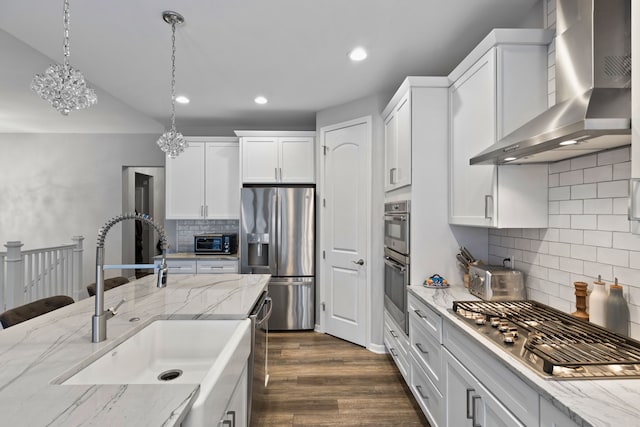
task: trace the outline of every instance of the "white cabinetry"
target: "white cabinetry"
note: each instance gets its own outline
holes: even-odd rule
[[[221,427],[246,427],[248,419],[247,409],[248,407],[248,385],[247,370],[246,368],[235,386],[235,389],[224,411],[224,414],[217,425]]]
[[[207,274],[238,273],[238,260],[216,259],[166,259],[169,274]],[[159,265],[161,261],[157,258],[154,264]]]
[[[446,409],[447,425],[459,427],[467,426],[472,427],[478,427],[501,426],[508,427],[525,426],[510,412],[461,364],[450,353],[445,350],[444,355],[446,370],[445,374],[447,395],[446,402]]]
[[[500,166],[492,165],[469,165],[469,159],[496,142],[547,108],[547,53],[548,33],[541,30],[495,30],[451,73],[450,107],[449,183],[450,187],[449,220],[450,224],[504,228],[546,228],[548,223],[547,206],[548,173],[545,165]],[[511,31],[508,37],[500,37],[505,31]]]
[[[404,92],[399,101],[392,100],[393,104],[389,104],[383,112],[385,131],[385,191],[390,191],[411,184],[411,172],[412,168],[411,157],[411,149],[412,139],[411,128],[412,120],[411,87],[401,88]]]
[[[409,345],[407,336],[405,335],[403,331],[387,313],[385,309],[384,318],[384,331],[383,338],[385,346],[391,355],[399,370],[407,383],[410,383],[410,370],[408,355],[408,349]]]
[[[210,137],[192,137],[187,139],[189,147],[175,159],[167,158],[166,163],[166,219],[234,219],[239,217],[240,202],[239,204],[240,187],[238,170],[239,160],[239,146],[236,138]]]
[[[315,177],[315,132],[281,132],[235,131],[240,138],[242,174],[242,183],[315,183]]]

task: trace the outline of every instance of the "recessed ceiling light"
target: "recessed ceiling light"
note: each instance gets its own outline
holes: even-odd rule
[[[254,100],[255,103],[258,104],[266,104],[268,101],[266,97],[262,96],[257,96]]]
[[[361,47],[355,47],[349,54],[349,58],[353,61],[361,61],[367,58],[367,53],[365,49]]]
[[[508,162],[511,161],[515,160],[518,158],[514,157],[507,157],[503,160]]]
[[[184,96],[181,95],[176,97],[176,102],[180,103],[181,104],[188,104],[190,101],[188,97]]]
[[[560,142],[559,146],[560,145],[564,146],[569,145],[577,144],[578,141],[574,140],[568,140],[566,141]]]

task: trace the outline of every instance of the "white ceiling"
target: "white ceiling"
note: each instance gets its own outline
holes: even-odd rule
[[[163,0],[71,0],[71,64],[82,71],[91,84],[98,89],[99,104],[93,108],[98,112],[109,106],[130,111],[120,101],[145,115],[166,125],[169,117],[170,47],[171,28],[161,17],[163,10],[175,10],[185,17],[186,23],[177,29],[177,93],[187,95],[192,103],[177,106],[177,128],[187,135],[190,130],[221,127],[315,129],[315,112],[376,93],[391,95],[406,75],[446,75],[492,28],[530,25],[532,15],[541,22],[542,9],[537,0]],[[62,0],[4,0],[0,17],[0,28],[55,61],[62,61]],[[4,56],[0,70],[0,90],[16,98],[0,100],[0,122],[39,120],[33,110],[46,114],[35,102],[50,108],[29,91],[28,85],[33,75],[44,71],[46,61],[27,60],[25,55],[13,52],[9,61]],[[361,63],[351,63],[347,57],[348,50],[359,45],[369,50],[369,58]],[[254,105],[253,98],[259,94],[268,97],[269,103],[263,106]],[[71,112],[78,122],[88,111]],[[51,121],[63,119],[52,108]],[[17,76],[27,83],[16,85]],[[5,78],[10,68],[12,78]],[[8,129],[0,123],[0,131]]]

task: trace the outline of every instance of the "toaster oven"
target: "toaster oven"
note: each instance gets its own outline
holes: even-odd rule
[[[484,300],[504,301],[509,300],[526,300],[526,292],[522,272],[501,266],[487,265],[469,266],[469,292],[474,295]]]

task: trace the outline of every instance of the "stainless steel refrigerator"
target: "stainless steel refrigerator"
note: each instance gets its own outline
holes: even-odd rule
[[[315,319],[315,188],[306,186],[276,187],[250,186],[241,189],[240,259],[241,263],[241,273],[250,274],[272,274],[267,290],[273,302],[273,310],[269,322],[269,330],[291,330],[314,329]]]

